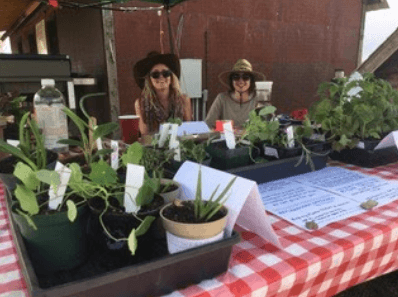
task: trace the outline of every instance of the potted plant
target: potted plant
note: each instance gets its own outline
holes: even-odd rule
[[[226,225],[228,210],[224,205],[229,197],[229,191],[237,177],[233,178],[216,198],[216,194],[218,190],[219,185],[207,199],[202,198],[202,187],[201,168],[199,167],[196,191],[194,200],[188,200],[184,201],[176,200],[172,203],[167,204],[161,209],[160,214],[165,230],[169,233],[167,238],[168,242],[169,252],[174,253],[182,250],[181,246],[176,248],[171,241],[175,235],[178,239],[199,240],[206,240],[207,243],[223,238],[223,231]],[[197,240],[195,244],[191,241],[188,248],[192,248],[203,243]]]
[[[19,94],[15,92],[8,92],[10,93],[0,94],[0,122],[4,127],[4,139],[14,139],[14,140],[18,139],[19,123],[21,122],[22,116],[29,110],[21,105],[26,101],[27,96],[19,96]]]
[[[5,143],[1,143],[1,149],[6,150],[20,160],[16,165],[12,175],[18,183],[14,184],[15,190],[10,191],[12,198],[9,202],[12,206],[12,216],[18,225],[22,236],[25,240],[32,261],[37,272],[42,273],[51,273],[58,270],[69,269],[79,265],[86,259],[85,217],[86,211],[84,201],[72,195],[63,196],[59,205],[54,209],[49,209],[50,199],[49,189],[51,184],[56,199],[57,197],[57,188],[62,187],[59,173],[46,168],[47,162],[46,158],[47,152],[44,147],[44,140],[35,121],[27,119],[30,114],[26,113],[20,123],[27,123],[28,129],[23,129],[24,125],[20,125],[20,147],[16,148]],[[33,148],[30,133],[33,133],[35,142]]]
[[[54,169],[56,160],[58,159],[58,154],[49,150],[45,149],[43,139],[41,135],[37,124],[35,120],[30,118],[30,113],[27,111],[21,119],[19,126],[19,144],[17,148],[0,139],[0,151],[7,154],[11,155],[11,156],[4,158],[0,161],[0,178],[11,193],[15,188],[18,179],[12,174],[16,164],[20,161],[24,163],[36,171],[47,168],[48,169]]]
[[[382,138],[390,132],[398,129],[398,91],[393,89],[389,83],[385,80],[376,78],[373,74],[365,73],[363,79],[355,80],[351,80],[348,78],[340,78],[332,82],[325,82],[319,85],[318,91],[321,99],[311,107],[309,114],[310,118],[324,136],[331,141],[333,152],[329,157],[337,159],[347,162],[356,162],[356,165],[371,167],[392,162],[397,158],[393,158],[393,154],[389,153],[385,150],[379,152],[382,154],[376,154],[372,150]],[[378,158],[385,153],[389,154],[380,158]]]

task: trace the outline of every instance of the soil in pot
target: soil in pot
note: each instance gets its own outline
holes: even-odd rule
[[[202,223],[206,221],[202,220],[197,220],[194,215],[194,205],[192,201],[181,201],[177,203],[174,203],[167,207],[163,211],[163,216],[170,220],[171,220],[183,223]],[[211,219],[206,222],[210,222],[215,221],[225,216],[226,214],[224,209],[220,209]]]

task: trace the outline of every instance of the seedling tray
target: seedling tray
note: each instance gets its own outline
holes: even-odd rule
[[[260,163],[228,170],[228,172],[232,173],[236,175],[256,181],[259,184],[275,180],[289,177],[309,172],[312,170],[309,164],[307,164],[304,158],[299,165],[297,165],[301,157],[294,157],[278,160],[270,161],[266,163]],[[314,169],[318,170],[326,167],[327,159],[327,155],[323,156],[311,156],[314,165]]]
[[[334,151],[329,154],[330,158],[341,162],[355,165],[367,168],[372,168],[396,162],[398,161],[398,152],[397,147],[393,146],[394,147],[390,147],[378,150],[370,150],[357,148],[351,149],[346,149],[339,151],[341,152]]]
[[[155,239],[149,243],[150,251],[154,253],[151,259],[141,256],[134,257],[118,252],[103,252],[96,247],[92,247],[90,257],[86,263],[75,269],[49,275],[40,275],[36,274],[29,258],[23,239],[20,234],[17,225],[11,220],[11,227],[23,274],[31,296],[39,297],[82,296],[110,297],[115,296],[120,297],[127,296],[131,297],[150,296],[156,296],[170,293],[176,289],[180,289],[207,279],[213,278],[227,270],[233,245],[241,241],[238,233],[234,231],[231,237],[226,239],[197,248],[172,255],[168,254],[165,238]],[[6,203],[10,219],[11,217],[9,203]],[[146,256],[148,252],[145,246],[141,246],[141,250],[146,250]]]

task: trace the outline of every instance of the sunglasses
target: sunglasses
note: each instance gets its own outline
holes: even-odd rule
[[[232,74],[231,78],[233,79],[231,80],[237,81],[241,79],[244,79],[242,80],[246,81],[250,80],[250,75],[248,74],[242,74],[234,73],[236,74]]]
[[[171,76],[172,72],[169,70],[164,70],[160,72],[158,71],[154,71],[150,73],[150,77],[154,78],[152,79],[157,79],[161,77],[159,76],[164,76],[162,77],[167,78]]]

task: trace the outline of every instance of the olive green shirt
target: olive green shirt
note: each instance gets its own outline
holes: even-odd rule
[[[241,128],[246,121],[248,120],[250,111],[256,108],[258,103],[264,101],[264,99],[258,95],[254,97],[254,94],[251,94],[248,101],[240,103],[238,99],[236,99],[235,95],[228,92],[224,92],[217,95],[209,111],[205,121],[210,128],[215,128],[216,120],[233,120],[233,124],[235,128]]]

